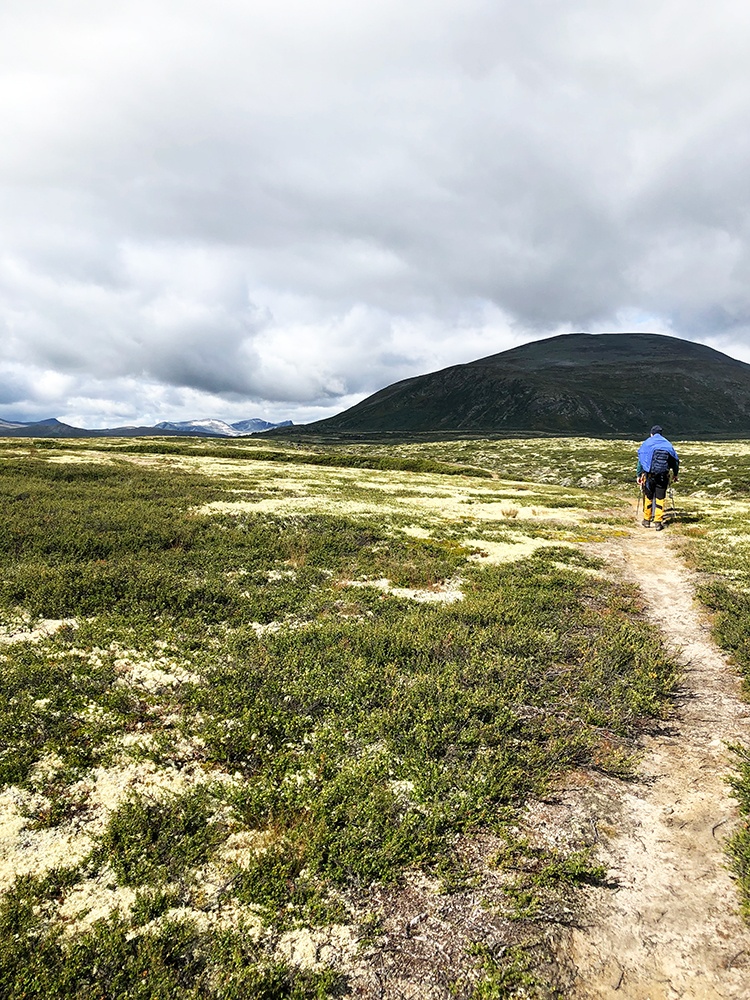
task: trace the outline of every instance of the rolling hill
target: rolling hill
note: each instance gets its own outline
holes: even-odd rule
[[[666,433],[681,437],[711,434],[750,435],[750,366],[704,345],[669,336],[641,333],[597,334],[576,333],[538,341],[468,363],[393,383],[336,416],[304,426],[315,433],[454,432],[478,433],[527,432],[592,435],[643,436],[655,422],[663,425]]]

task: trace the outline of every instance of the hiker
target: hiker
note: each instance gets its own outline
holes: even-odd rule
[[[651,428],[650,435],[640,446],[638,450],[637,480],[643,491],[643,527],[650,527],[652,518],[656,531],[663,530],[664,503],[670,479],[670,469],[673,474],[673,482],[677,481],[679,469],[679,459],[673,445],[662,435],[662,426],[656,425]]]

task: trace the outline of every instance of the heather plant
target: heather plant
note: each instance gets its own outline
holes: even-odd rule
[[[69,445],[39,441],[0,459],[0,498],[8,517],[0,543],[0,612],[6,641],[0,647],[0,788],[27,831],[69,844],[65,854],[39,874],[25,874],[6,885],[0,917],[0,984],[8,997],[99,996],[108,974],[117,996],[325,997],[345,988],[337,972],[289,964],[279,943],[301,929],[343,927],[356,939],[371,885],[396,890],[414,870],[441,879],[445,888],[471,884],[474,872],[458,870],[457,839],[506,831],[530,796],[548,791],[568,769],[583,766],[620,773],[627,764],[620,749],[666,707],[675,671],[629,588],[604,578],[601,563],[576,547],[577,540],[613,531],[626,515],[619,492],[597,493],[555,480],[515,484],[496,477],[503,455],[484,477],[454,474],[481,452],[444,449],[440,457],[400,452],[384,465],[376,449],[363,457],[339,447],[309,462],[302,451],[278,446],[289,460],[269,456],[265,447],[174,441]],[[503,984],[531,982],[523,951],[509,950],[508,959],[476,953],[485,976],[475,996],[502,995]],[[558,889],[593,872],[586,859],[549,857],[545,877]],[[87,923],[87,901],[99,892],[112,902],[104,917]],[[595,473],[596,448],[579,455],[581,476]]]

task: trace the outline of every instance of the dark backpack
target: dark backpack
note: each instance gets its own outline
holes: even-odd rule
[[[669,452],[664,449],[657,449],[652,454],[649,473],[656,475],[668,472],[669,468]]]

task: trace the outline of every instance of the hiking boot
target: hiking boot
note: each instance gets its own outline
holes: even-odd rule
[[[650,527],[651,522],[648,520],[644,519],[642,522],[643,527],[647,527],[646,528]]]
[[[656,530],[659,531],[663,530],[664,526],[663,522],[659,521],[660,522],[656,522],[655,527]]]

